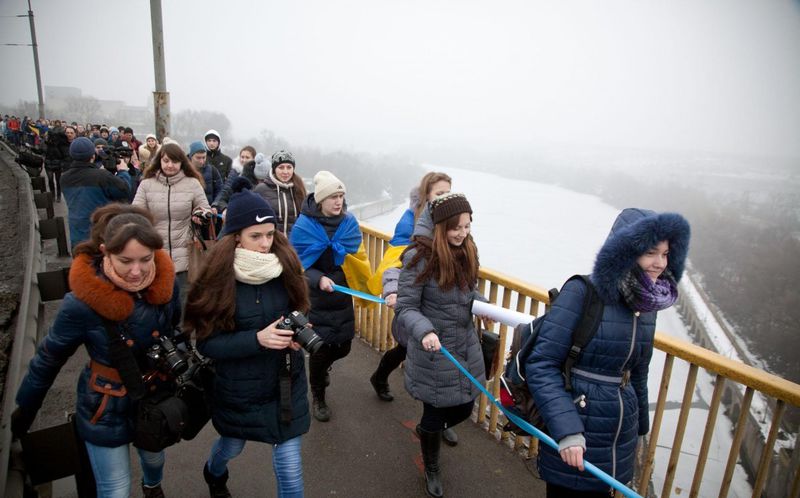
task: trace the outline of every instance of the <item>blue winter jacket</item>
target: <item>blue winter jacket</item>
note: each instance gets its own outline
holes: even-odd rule
[[[204,190],[209,204],[210,206],[222,191],[223,187],[223,182],[221,174],[212,164],[205,163],[201,171],[204,182]]]
[[[179,290],[174,279],[174,267],[167,253],[160,249],[156,254],[157,275],[154,281],[146,290],[133,294],[116,287],[101,274],[100,267],[101,259],[82,255],[76,257],[71,267],[69,280],[72,291],[66,295],[48,334],[41,342],[16,396],[16,403],[25,410],[37,411],[61,368],[80,346],[84,345],[92,361],[112,368],[108,347],[108,337],[104,323],[104,317],[119,325],[125,339],[133,341],[133,350],[143,372],[147,372],[148,364],[143,353],[155,342],[153,331],[171,334],[180,314]],[[123,385],[119,382],[93,373],[88,364],[80,374],[77,386],[76,417],[78,432],[84,440],[98,446],[115,447],[132,442],[136,407],[136,403],[129,398]]]
[[[70,167],[61,177],[61,188],[67,204],[71,247],[75,247],[79,243],[89,238],[91,223],[90,219],[92,214],[96,209],[112,202],[128,202],[131,189],[131,181],[128,171],[118,172],[116,176],[103,168],[98,168],[92,163],[80,161],[73,161]]]
[[[546,318],[532,352],[525,365],[529,387],[547,425],[547,431],[557,442],[571,434],[584,434],[586,445],[584,458],[622,483],[628,483],[632,477],[637,436],[649,432],[647,377],[652,353],[656,319],[656,312],[642,313],[631,310],[622,299],[618,289],[619,283],[635,265],[638,257],[662,240],[668,240],[670,246],[668,268],[677,281],[682,275],[689,242],[689,225],[683,217],[673,213],[659,214],[639,209],[626,209],[619,216],[596,260],[591,279],[605,305],[602,320],[597,331],[577,361],[572,373],[572,392],[565,391],[562,367],[572,344],[572,334],[580,318],[586,289],[582,281],[572,281],[565,286]],[[549,483],[580,491],[605,491],[610,487],[587,472],[582,472],[565,464],[556,450],[541,445],[538,464],[541,477]],[[626,379],[617,382],[597,376]]]
[[[281,277],[260,285],[252,285],[236,282],[235,330],[231,332],[219,331],[197,343],[198,350],[204,355],[215,360],[216,369],[212,415],[213,425],[222,436],[259,441],[275,444],[284,442],[307,432],[310,425],[304,352],[287,349],[281,351],[261,347],[255,334],[282,316],[286,316],[293,310],[289,309],[289,299]],[[281,411],[280,372],[284,367],[287,353],[291,362],[291,421],[287,424],[281,423]]]

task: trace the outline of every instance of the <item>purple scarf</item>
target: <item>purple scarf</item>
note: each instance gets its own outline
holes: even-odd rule
[[[665,270],[655,282],[636,265],[621,281],[618,287],[626,303],[632,310],[642,312],[650,312],[663,310],[673,305],[678,296],[677,283],[669,270]]]

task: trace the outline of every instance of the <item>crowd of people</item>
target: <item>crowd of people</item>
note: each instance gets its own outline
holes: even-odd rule
[[[330,170],[313,174],[313,192],[308,193],[292,153],[283,149],[268,155],[246,145],[233,160],[222,152],[220,134],[213,129],[186,146],[148,134],[142,144],[128,127],[84,126],[53,121],[35,133],[45,149],[44,166],[55,200],[66,199],[74,261],[69,273],[71,287],[18,392],[11,430],[17,437],[28,431],[59,369],[81,344],[91,357],[78,382],[77,429],[87,448],[100,496],[128,497],[131,489],[130,449],[137,403],[129,396],[110,344],[119,336],[129,346],[153,389],[170,382],[144,354],[164,334],[191,341],[216,368],[210,398],[211,420],[219,435],[200,467],[211,497],[228,497],[228,463],[240,454],[248,441],[271,444],[278,497],[304,496],[301,441],[314,419],[325,424],[335,417],[326,397],[334,364],[348,357],[356,331],[353,297],[335,290],[341,286],[381,295],[395,313],[391,328],[397,346],[386,352],[369,381],[380,401],[393,401],[387,378],[403,361],[406,390],[423,408],[416,431],[423,457],[426,494],[437,498],[445,494],[440,458],[441,443],[458,444],[454,426],[470,417],[479,391],[440,351],[443,346],[481,383],[487,378],[471,305],[474,300],[487,300],[477,291],[479,252],[471,233],[473,206],[463,194],[451,192],[453,181],[446,173],[430,172],[422,178],[379,266],[373,271],[367,259],[358,222],[347,209],[345,184]],[[573,387],[565,388],[560,374],[586,291],[576,283],[566,288],[541,330],[541,336],[526,363],[530,389],[560,450],[540,449],[539,465],[550,496],[608,496],[609,486],[584,472],[583,455],[622,482],[630,481],[637,436],[649,431],[647,381],[656,313],[674,303],[688,248],[689,228],[682,216],[629,208],[621,213],[598,256],[591,279],[606,307],[598,332],[575,363]],[[162,497],[164,452],[139,450],[145,497]],[[308,352],[280,322],[297,311],[307,317],[322,344]],[[219,234],[191,283],[188,278],[189,253],[195,239]],[[4,117],[4,132],[18,133],[19,127]],[[582,393],[581,403],[573,402],[574,393]]]

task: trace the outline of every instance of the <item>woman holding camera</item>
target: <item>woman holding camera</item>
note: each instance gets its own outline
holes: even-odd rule
[[[95,211],[92,216],[92,230],[90,239],[76,246],[69,276],[71,292],[66,294],[48,335],[43,339],[16,396],[18,407],[12,415],[12,433],[17,437],[27,432],[59,370],[82,344],[86,347],[91,360],[79,377],[77,388],[76,424],[79,435],[86,445],[96,481],[97,496],[119,498],[130,496],[131,478],[129,444],[134,438],[134,425],[137,403],[131,399],[112,358],[109,335],[115,328],[130,346],[142,371],[153,370],[144,353],[157,341],[154,331],[171,336],[180,315],[179,294],[174,282],[174,266],[163,246],[162,238],[154,228],[150,214],[140,208],[121,204],[110,204]],[[160,484],[163,476],[164,452],[151,452],[138,449],[143,475],[142,485],[145,498],[164,497]]]
[[[203,216],[211,211],[204,189],[203,178],[191,164],[187,156],[176,143],[162,145],[145,171],[132,204],[146,209],[151,212],[155,220],[155,227],[162,236],[165,246],[175,265],[176,276],[183,294],[187,283],[188,261],[188,252],[192,239],[191,223],[201,224]]]
[[[307,312],[309,306],[308,293],[300,261],[284,235],[276,230],[275,213],[264,199],[249,190],[250,182],[241,176],[234,181],[225,224],[200,273],[190,290],[186,308],[185,330],[196,335],[198,351],[215,361],[216,370],[211,420],[221,436],[214,444],[203,471],[211,497],[227,497],[228,462],[240,454],[247,441],[261,441],[273,445],[273,464],[279,497],[303,497],[303,481],[300,447],[301,435],[308,431],[310,423],[304,355],[300,345],[293,341],[293,331],[279,328],[279,323],[293,311]]]

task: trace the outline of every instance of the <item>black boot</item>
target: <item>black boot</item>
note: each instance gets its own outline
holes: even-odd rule
[[[393,401],[394,398],[390,391],[387,376],[383,374],[383,359],[376,370],[369,379],[378,397],[383,401],[387,401],[388,402]]]
[[[312,392],[313,399],[312,404],[312,413],[315,419],[321,422],[327,422],[330,420],[331,412],[325,400],[325,391],[320,391]]]
[[[204,478],[209,488],[209,493],[211,498],[231,498],[231,495],[226,485],[229,475],[227,468],[222,476],[216,477],[209,472],[207,464],[204,464],[203,472]]]
[[[438,498],[443,497],[443,488],[441,478],[441,472],[439,466],[439,458],[442,435],[442,431],[430,432],[424,430],[418,424],[417,432],[420,437],[420,441],[422,452],[425,471],[426,485],[426,491],[431,497]]]
[[[454,429],[447,427],[442,433],[443,440],[447,445],[452,446],[456,446],[458,443],[458,436]]]
[[[142,483],[143,498],[165,498],[161,485],[159,484],[153,487],[145,486],[143,482]]]

